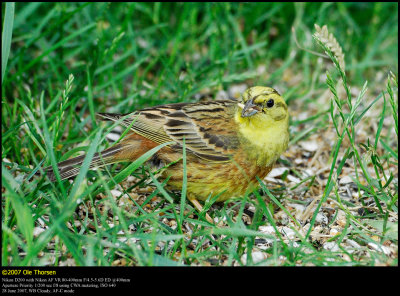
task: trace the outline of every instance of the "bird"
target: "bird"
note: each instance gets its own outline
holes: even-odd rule
[[[132,162],[151,149],[161,144],[172,142],[156,152],[149,161],[152,166],[159,167],[166,166],[158,178],[167,179],[167,190],[181,190],[184,176],[184,165],[182,161],[183,150],[185,146],[186,156],[187,198],[199,212],[204,211],[200,201],[204,201],[211,196],[216,196],[216,202],[222,202],[234,197],[243,197],[259,186],[257,178],[264,179],[280,156],[288,148],[289,138],[289,116],[287,104],[284,99],[274,88],[263,86],[254,86],[245,90],[239,99],[215,100],[200,102],[174,103],[151,107],[125,114],[105,113],[97,113],[102,120],[118,122],[130,130],[119,143],[101,152],[95,153],[88,169],[98,168],[110,164],[120,162]],[[85,157],[82,155],[56,164],[62,181],[77,175]],[[44,170],[51,182],[57,181],[51,165]],[[213,223],[211,217],[206,213],[207,222]]]

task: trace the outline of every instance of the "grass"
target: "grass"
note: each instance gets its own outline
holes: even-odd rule
[[[398,247],[398,58],[398,3],[390,3],[32,3],[16,3],[3,3],[2,76],[2,266],[99,266],[122,265],[148,266],[245,265],[289,266],[300,265],[397,265]],[[101,171],[88,171],[89,162],[94,153],[111,145],[105,136],[117,126],[98,122],[95,112],[127,112],[159,104],[194,101],[217,96],[235,96],[244,85],[271,85],[283,93],[291,111],[290,147],[275,166],[283,169],[281,174],[260,181],[260,191],[217,205],[211,195],[204,207],[213,218],[224,223],[224,227],[213,226],[187,202],[185,185],[180,192],[169,192],[145,162],[159,146],[133,163],[112,165]],[[88,153],[79,175],[73,182],[59,180],[53,183],[34,173],[83,152]],[[313,25],[328,26],[324,34]]]

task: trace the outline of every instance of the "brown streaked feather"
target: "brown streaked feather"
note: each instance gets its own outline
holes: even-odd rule
[[[99,153],[95,153],[89,165],[89,169],[97,168],[114,163],[122,161],[133,161],[149,150],[157,146],[158,144],[140,135],[132,133],[124,138],[122,142]],[[61,162],[57,164],[61,179],[62,180],[76,176],[79,172],[86,155],[83,155]],[[57,181],[52,167],[50,166],[44,169],[51,182]]]
[[[77,157],[63,161],[57,164],[61,179],[61,180],[69,178],[75,176],[79,173],[81,166],[86,156],[87,155],[82,155]],[[123,145],[117,145],[107,149],[100,153],[95,153],[91,161],[89,168],[90,169],[97,167],[101,167],[105,165],[113,163],[114,157],[115,154],[123,150]],[[52,166],[49,166],[44,169],[51,182],[56,181],[55,171],[54,173]]]
[[[239,144],[239,140],[237,137],[237,131],[232,127],[236,126],[234,122],[234,113],[236,106],[236,102],[232,100],[222,100],[220,101],[215,101],[196,103],[183,103],[171,104],[148,108],[125,115],[105,113],[98,114],[103,118],[114,121],[118,121],[122,119],[121,124],[127,127],[132,124],[131,129],[136,133],[158,144],[166,143],[172,140],[176,142],[173,148],[178,149],[182,149],[184,138],[186,149],[204,159],[215,162],[228,161]]]

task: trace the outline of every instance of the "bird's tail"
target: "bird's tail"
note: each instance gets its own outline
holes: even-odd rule
[[[101,152],[95,153],[93,157],[89,166],[89,169],[100,167],[123,160],[117,156],[123,149],[124,145],[118,144]],[[60,174],[61,180],[67,179],[78,175],[82,164],[84,160],[86,155],[83,155],[58,163],[57,166]],[[56,181],[55,173],[51,165],[44,169],[47,175],[51,182]]]

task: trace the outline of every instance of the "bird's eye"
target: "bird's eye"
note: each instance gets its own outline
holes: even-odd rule
[[[269,109],[270,108],[274,106],[274,101],[275,100],[272,99],[268,100],[266,105]]]

